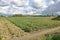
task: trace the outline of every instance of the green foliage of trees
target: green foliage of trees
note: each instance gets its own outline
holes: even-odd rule
[[[52,19],[53,20],[60,20],[60,16],[58,16]]]
[[[16,14],[11,17],[23,17],[23,15],[21,14]]]

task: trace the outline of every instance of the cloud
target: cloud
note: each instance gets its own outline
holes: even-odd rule
[[[49,8],[45,8],[47,9],[43,11],[43,14],[47,15],[46,14],[52,15],[52,13],[55,15],[59,13],[60,11],[60,1],[58,0],[50,0],[54,2],[55,3],[49,3],[51,4],[47,7]]]
[[[51,0],[49,4],[50,5],[54,4],[56,3],[52,0]]]
[[[7,13],[9,7],[7,6],[3,7],[0,7],[0,13]]]
[[[59,2],[60,2],[60,0],[50,0],[50,1],[49,5],[55,4]]]
[[[26,14],[27,13],[27,14],[30,13],[30,14],[33,14],[33,12],[35,13],[35,12],[38,12],[39,10],[38,9],[41,9],[44,10],[47,6],[46,6],[46,3],[45,0],[34,0],[32,1],[33,2],[32,5],[30,5],[30,1],[29,0],[2,0],[0,1],[0,9],[1,11],[0,11],[0,13],[8,13],[8,12],[12,14],[16,14],[16,13],[22,13],[22,14]],[[37,10],[35,8],[38,8]],[[9,6],[7,7],[7,6]],[[2,10],[1,10],[2,9]],[[41,11],[41,10],[40,11]]]
[[[25,14],[31,14],[29,15],[35,14],[39,14],[43,11],[49,13],[50,12],[53,10],[53,12],[60,11],[59,9],[60,7],[59,3],[60,5],[60,0],[50,0],[50,3],[49,1],[48,6],[46,0],[33,0],[32,2],[28,0],[1,0],[0,3],[0,11],[1,9],[0,13],[8,13],[8,12],[12,14],[20,14],[18,13]],[[30,5],[31,4],[33,5]],[[46,11],[44,11],[44,10],[45,10]]]
[[[19,6],[29,5],[29,1],[27,0],[0,0],[0,6],[6,5],[5,6],[9,5],[13,3],[14,5]]]
[[[46,2],[46,0],[34,0],[34,2],[33,6],[37,8],[46,8],[47,7]]]
[[[28,6],[29,4],[29,0],[13,0],[13,2],[14,2],[16,6],[20,6],[20,7],[24,6]]]
[[[0,0],[0,6],[8,6],[10,4],[11,0]]]

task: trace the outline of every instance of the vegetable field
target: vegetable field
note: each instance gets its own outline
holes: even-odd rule
[[[51,19],[55,17],[8,17],[6,18],[17,26],[19,27],[26,32],[31,32],[43,29],[47,28],[51,28],[55,27],[60,26],[60,21],[53,20]]]

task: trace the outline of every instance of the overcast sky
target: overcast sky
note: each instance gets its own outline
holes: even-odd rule
[[[48,7],[57,3],[60,2],[60,0],[0,0],[0,13],[5,13],[9,14],[7,13],[15,14],[19,13],[26,14],[27,11],[27,14],[32,14],[32,13],[37,11],[38,10],[42,11],[40,10],[46,10]],[[34,10],[36,11],[31,11]]]

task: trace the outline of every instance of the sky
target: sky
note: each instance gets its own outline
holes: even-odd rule
[[[6,14],[10,13],[8,14],[21,14],[19,13],[23,14],[27,14],[25,15],[29,14],[32,15],[37,13],[38,14],[39,14],[43,11],[47,9],[48,7],[58,3],[59,1],[60,3],[60,0],[0,0],[0,13]]]

